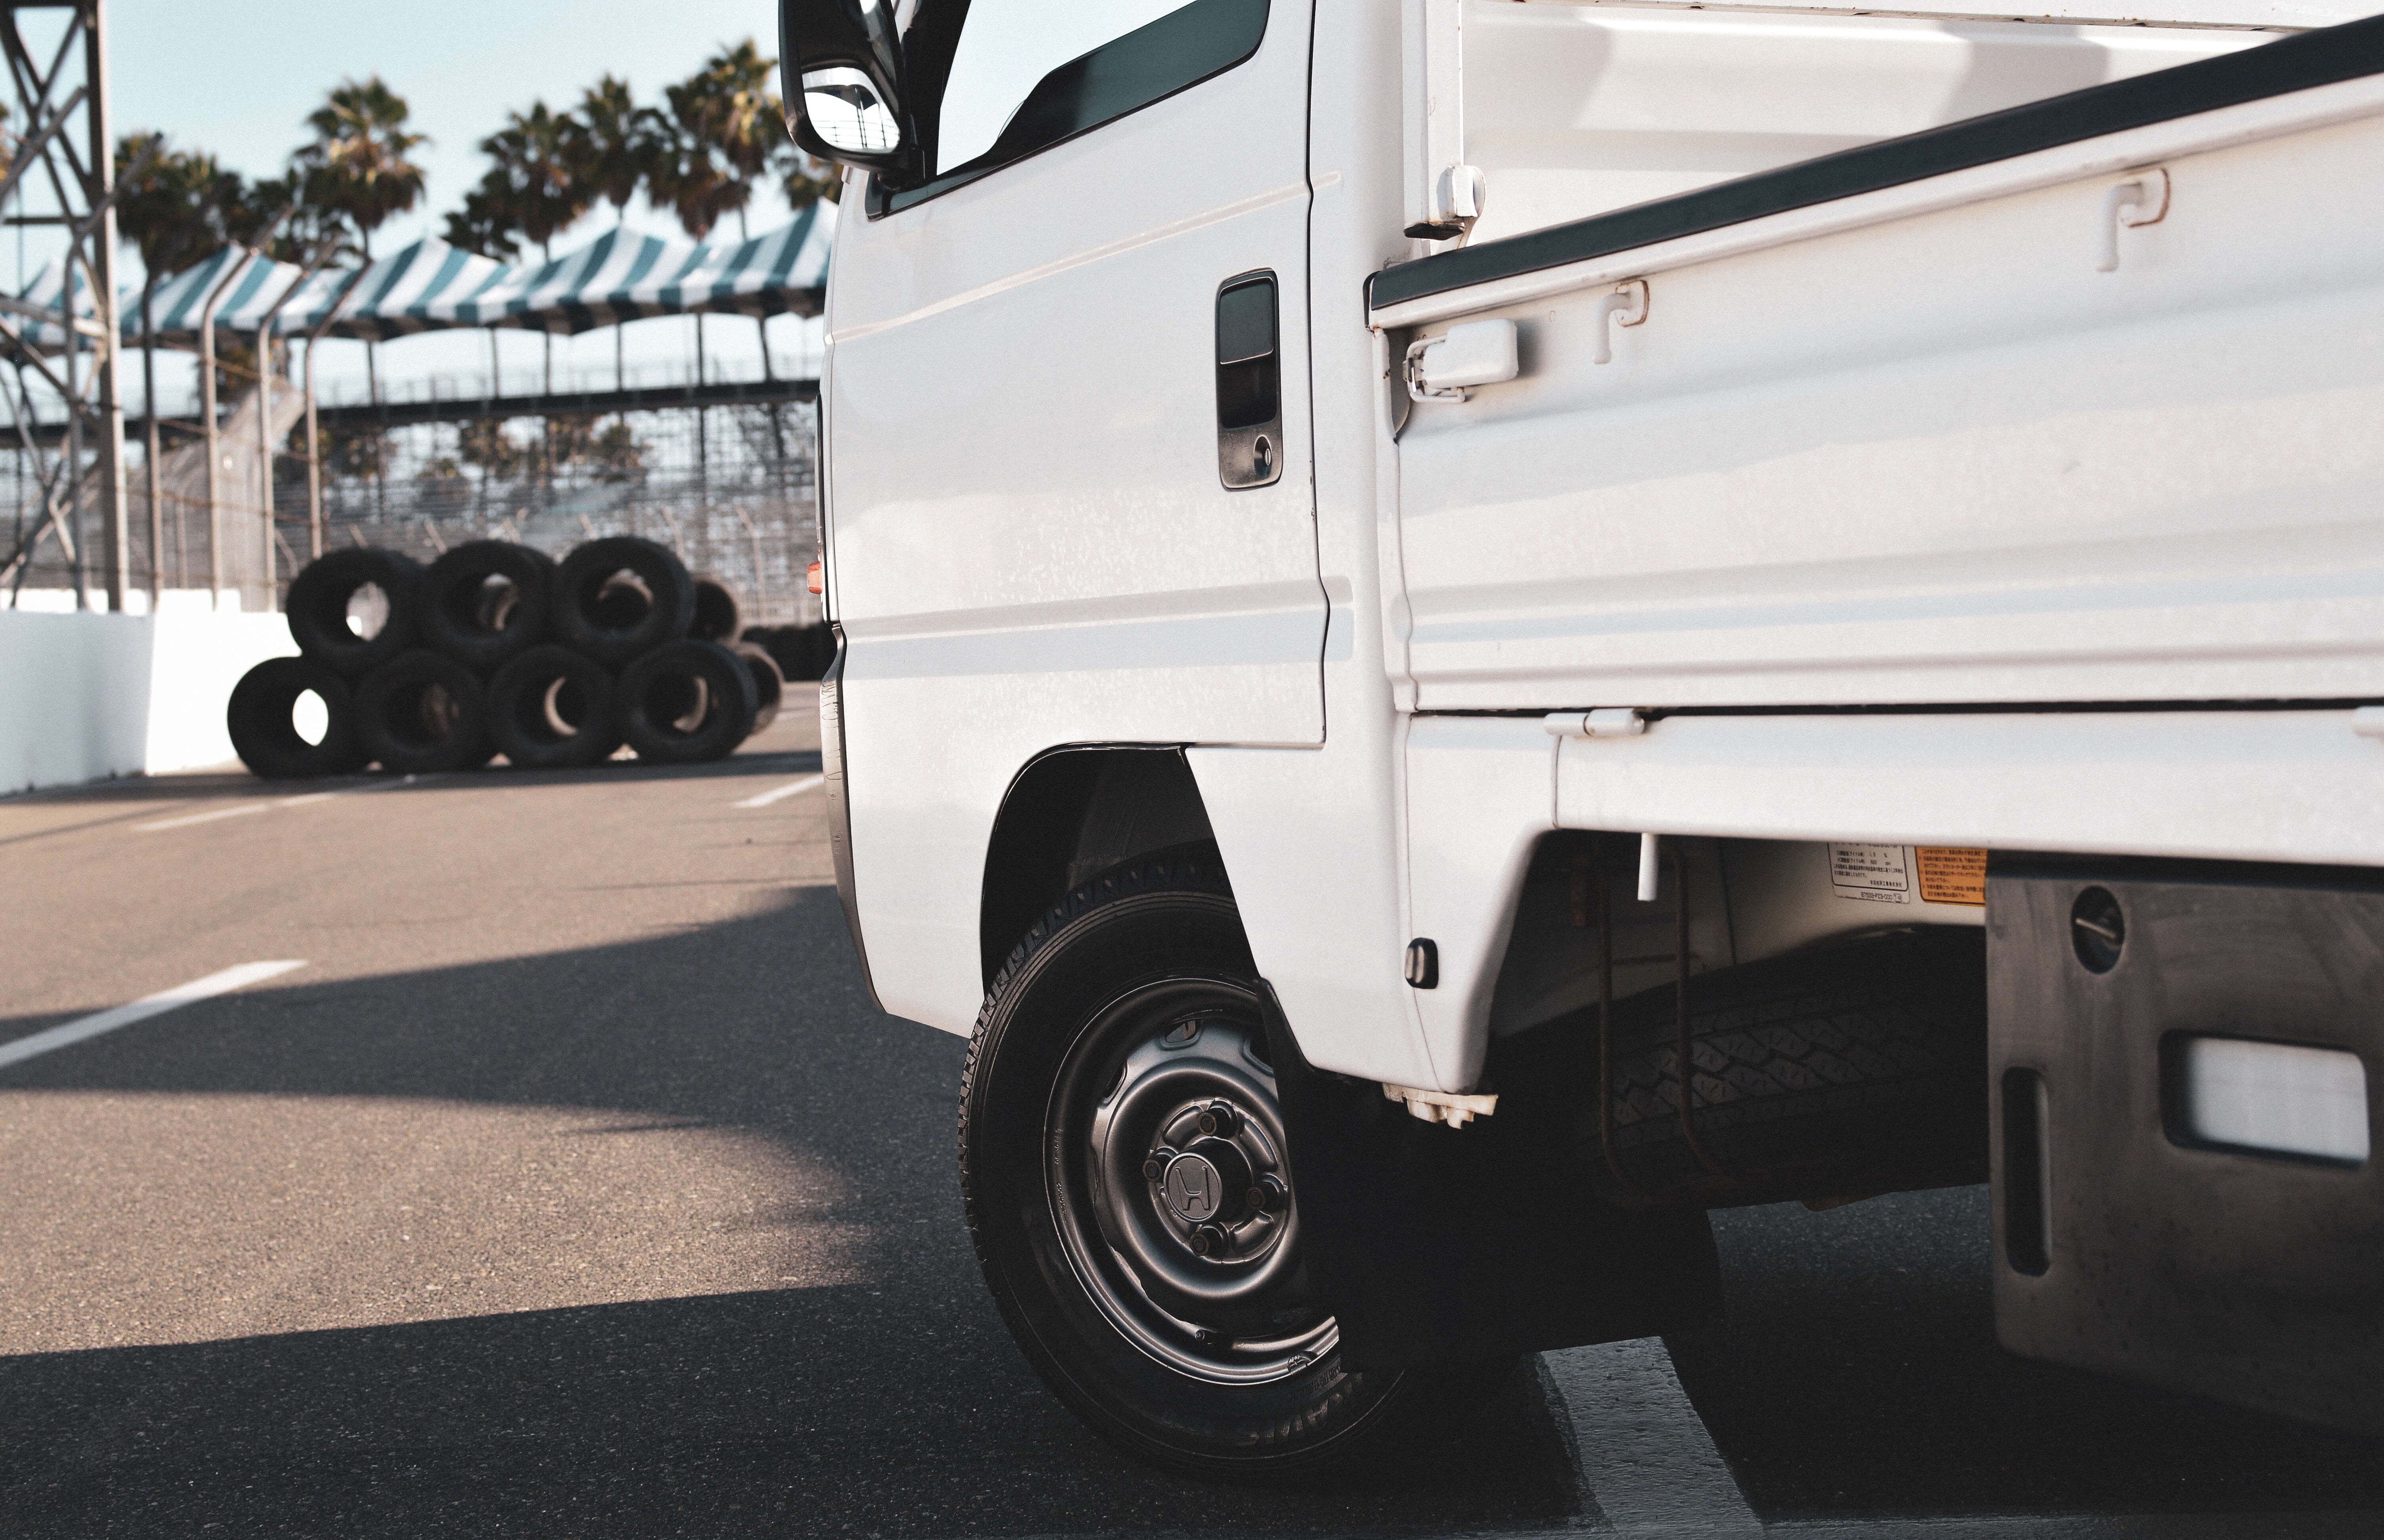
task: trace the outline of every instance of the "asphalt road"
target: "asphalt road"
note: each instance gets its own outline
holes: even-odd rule
[[[816,729],[801,705],[723,765],[342,782],[329,798],[228,775],[181,776],[0,800],[0,1046],[252,961],[304,965],[0,1070],[0,1534],[32,1535],[1003,1535],[1175,1533],[1415,1534],[1628,1525],[1618,1484],[1599,1496],[1550,1372],[1529,1365],[1457,1444],[1390,1478],[1287,1494],[1186,1484],[1136,1466],[1083,1431],[1035,1383],[986,1299],[961,1223],[950,1136],[963,1044],[874,1012],[861,986],[831,886],[817,788],[737,806],[817,772]],[[1730,1320],[1669,1346],[1689,1401],[1747,1506],[1775,1528],[1886,1517],[2147,1515],[2151,1534],[2186,1514],[2253,1515],[2236,1534],[2384,1532],[2384,1447],[2004,1356],[1992,1340],[1982,1190],[1881,1198],[1818,1215],[1792,1207],[1720,1215]]]

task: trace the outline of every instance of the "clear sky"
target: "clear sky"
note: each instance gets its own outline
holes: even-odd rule
[[[606,70],[627,79],[641,101],[659,100],[662,86],[691,74],[715,48],[751,37],[768,57],[777,54],[773,0],[408,0],[399,5],[366,5],[349,0],[251,0],[203,5],[185,0],[108,0],[114,115],[120,130],[161,129],[177,146],[205,148],[250,177],[278,174],[306,134],[303,119],[342,78],[379,74],[411,104],[414,125],[433,138],[423,153],[428,181],[421,208],[387,223],[373,240],[379,254],[438,228],[485,168],[477,146],[512,111],[540,98],[561,108]],[[379,350],[385,377],[486,368],[486,337],[468,333],[403,340]],[[677,318],[637,323],[628,329],[631,365],[688,355],[687,323]],[[707,352],[730,364],[759,364],[753,323],[715,317],[707,323]],[[568,366],[610,374],[614,342],[609,331],[557,345],[558,372]],[[507,372],[539,366],[539,340],[515,334],[503,338]],[[335,379],[361,369],[361,348],[326,346],[325,366]],[[610,205],[602,205],[580,229],[556,241],[564,251],[612,222]],[[659,233],[677,234],[675,222],[632,204],[628,223]],[[751,213],[754,231],[784,221],[787,210],[773,196]],[[776,322],[773,347],[793,348],[795,322]],[[19,13],[32,36],[42,13]]]

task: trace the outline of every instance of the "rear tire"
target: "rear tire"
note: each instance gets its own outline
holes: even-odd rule
[[[1449,1370],[1353,1370],[1342,1362],[1336,1325],[1316,1298],[1300,1248],[1298,1179],[1290,1169],[1266,1046],[1261,987],[1215,853],[1198,846],[1147,858],[1083,888],[1027,933],[995,981],[975,1027],[963,1080],[960,1125],[961,1180],[973,1241],[999,1310],[1034,1368],[1059,1397],[1103,1436],[1148,1460],[1193,1475],[1240,1481],[1304,1478],[1381,1460],[1441,1432],[1511,1370],[1511,1360]]]
[[[1810,949],[1690,979],[1691,1117],[1705,1152],[1726,1176],[1706,1168],[1682,1129],[1676,993],[1670,986],[1617,1003],[1613,1012],[1612,1162],[1597,1152],[1590,1162],[1594,1185],[1608,1201],[1633,1207],[1650,1200],[1713,1206],[1852,1197],[1986,1181],[1988,1173],[1986,975],[1983,930],[1970,927],[1927,927]],[[1602,1142],[1595,1084],[1583,1124]],[[1597,1029],[1593,1008],[1571,1029],[1595,1044]]]

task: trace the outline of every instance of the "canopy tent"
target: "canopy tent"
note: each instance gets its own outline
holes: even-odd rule
[[[228,248],[158,284],[150,304],[159,343],[194,347],[207,296],[230,278],[216,308],[216,326],[224,332],[255,333],[278,305],[277,335],[308,335],[329,319],[326,336],[379,341],[437,329],[504,327],[569,335],[646,317],[702,312],[755,316],[819,314],[838,210],[822,201],[806,207],[787,226],[741,242],[693,245],[615,228],[579,250],[551,259],[503,264],[427,237],[357,271],[333,268],[307,275],[297,265],[271,262],[244,248]],[[24,304],[57,313],[65,272],[55,261],[39,271],[19,298]],[[57,322],[11,319],[30,344],[53,353],[64,344]],[[121,303],[123,341],[136,346],[142,339],[140,292],[128,289]],[[89,315],[89,298],[78,275],[75,306]]]

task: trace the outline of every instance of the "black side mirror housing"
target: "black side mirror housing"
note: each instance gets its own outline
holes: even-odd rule
[[[898,188],[915,184],[922,171],[921,142],[905,106],[901,48],[893,19],[894,0],[779,0],[782,93],[789,132],[803,150],[821,158],[871,170],[886,184]]]

